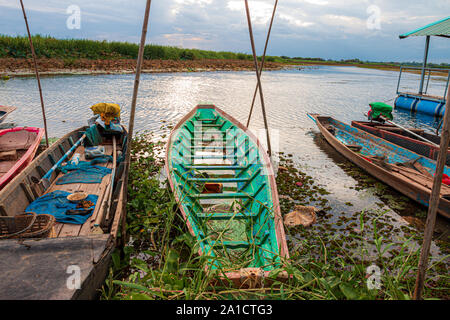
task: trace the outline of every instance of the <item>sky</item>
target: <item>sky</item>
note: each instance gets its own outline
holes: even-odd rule
[[[326,59],[357,59],[373,61],[423,61],[425,37],[412,37],[401,40],[397,36],[421,27],[450,15],[450,0],[279,0],[268,49],[268,55],[299,57],[318,57]],[[251,53],[248,29],[243,0],[152,0],[147,43],[213,50]],[[139,42],[146,0],[23,0],[32,33],[62,38],[79,38],[99,40]],[[257,53],[262,54],[266,35],[275,0],[249,0]],[[10,35],[26,35],[26,30],[18,0],[0,0],[0,33]],[[450,63],[450,38],[431,37],[429,62]]]

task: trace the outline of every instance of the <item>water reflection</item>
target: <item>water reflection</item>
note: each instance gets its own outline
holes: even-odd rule
[[[364,120],[370,102],[394,100],[398,76],[396,72],[350,67],[322,66],[311,68],[265,72],[262,77],[270,129],[279,133],[279,150],[293,154],[304,169],[331,192],[330,199],[333,203],[336,213],[359,210],[378,201],[377,196],[363,198],[360,192],[352,189],[356,182],[338,166],[340,156],[314,133],[318,132],[314,123],[306,116],[307,112],[326,114],[348,123],[354,120]],[[161,135],[161,119],[173,125],[198,103],[214,103],[245,124],[255,86],[254,72],[208,72],[206,73],[144,74],[141,78],[135,126],[137,130],[151,130]],[[86,123],[91,116],[90,106],[99,102],[113,102],[121,105],[123,122],[127,123],[134,79],[134,75],[102,75],[98,76],[72,76],[44,77],[42,81],[50,137],[60,136]],[[0,104],[19,107],[8,119],[22,125],[41,126],[40,103],[35,79],[30,78],[14,78],[6,82],[0,82]],[[407,126],[422,127],[433,131],[434,122],[422,117],[414,117],[406,113],[395,110],[395,121]],[[260,106],[256,104],[250,128],[254,132],[264,127]],[[414,88],[417,84],[420,76],[416,74],[403,74],[402,86]],[[430,85],[429,93],[442,92],[445,82]],[[349,201],[355,202],[355,207],[350,209],[343,204]]]

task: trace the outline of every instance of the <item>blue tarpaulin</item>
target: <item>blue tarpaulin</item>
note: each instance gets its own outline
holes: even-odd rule
[[[65,214],[67,210],[79,210],[94,209],[96,203],[98,199],[98,195],[90,195],[84,200],[90,201],[95,204],[89,208],[76,208],[78,204],[68,201],[67,196],[71,193],[64,191],[58,190],[53,192],[46,194],[40,197],[34,201],[26,208],[25,212],[33,212],[37,214],[50,214],[55,217],[57,222],[65,223],[78,224],[82,224],[91,216],[93,211],[87,215],[67,215]]]
[[[65,174],[56,181],[57,185],[77,183],[85,183],[89,184],[96,183],[101,183],[103,177],[111,173],[113,171],[109,168],[93,165],[94,163],[98,163],[107,162],[113,159],[111,156],[102,156],[95,159],[89,162],[85,161],[81,161],[77,164],[72,164],[70,163],[64,166],[57,167]]]

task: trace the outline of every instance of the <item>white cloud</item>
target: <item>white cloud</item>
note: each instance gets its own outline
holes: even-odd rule
[[[269,55],[312,56],[331,58],[358,57],[362,59],[384,60],[389,59],[415,59],[420,60],[423,53],[423,39],[398,40],[398,35],[415,29],[445,17],[450,10],[450,2],[446,0],[433,0],[432,5],[420,0],[282,0],[278,4],[269,46]],[[154,43],[225,51],[251,52],[249,44],[244,0],[166,0],[153,1],[150,16],[149,40]],[[139,38],[145,1],[114,0],[26,0],[25,4],[33,33],[49,34],[58,37],[73,37],[137,42]],[[261,52],[275,0],[248,0],[252,19],[257,50]],[[15,35],[24,33],[23,18],[20,12],[20,3],[16,0],[0,0],[0,33]],[[66,9],[71,3],[80,6],[82,15],[82,28],[78,31],[69,30],[65,27]],[[449,62],[450,40],[435,38],[432,42],[431,59],[437,58]],[[380,8],[381,30],[368,30],[366,22],[368,18],[367,8],[374,4]]]
[[[315,24],[313,22],[309,22],[303,21],[288,14],[281,13],[280,12],[279,17],[281,20],[285,20],[287,22],[291,25],[298,27],[309,27]]]
[[[178,15],[184,7],[189,6],[195,5],[203,8],[204,7],[213,3],[213,0],[175,0],[174,3],[175,4],[171,7],[171,11],[172,15]]]
[[[316,5],[323,6],[329,4],[329,2],[325,0],[304,0],[304,2]]]
[[[270,19],[272,15],[273,9],[273,5],[265,1],[249,1],[249,9],[253,24],[266,24]],[[245,15],[245,10],[244,1],[240,0],[233,0],[227,2],[227,8],[232,11],[240,12]]]

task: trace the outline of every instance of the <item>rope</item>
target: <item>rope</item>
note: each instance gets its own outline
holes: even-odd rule
[[[261,82],[260,77],[260,75],[256,53],[252,28],[250,14],[248,4],[248,0],[245,0],[245,5],[246,11],[249,30],[250,39],[251,43],[253,56],[254,60],[256,75],[258,84],[261,103],[264,121],[266,131],[266,135],[268,148],[268,154],[270,158],[271,156],[271,150],[270,137],[266,114],[265,107],[264,99]]]

